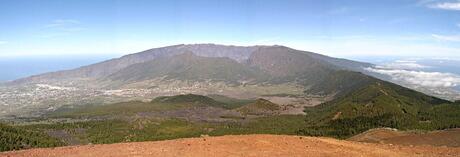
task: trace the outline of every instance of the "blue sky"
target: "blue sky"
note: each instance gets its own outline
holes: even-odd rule
[[[277,44],[338,57],[357,56],[406,56],[429,57],[460,57],[460,0],[349,0],[208,0],[77,0],[0,0],[0,57],[13,57],[58,55],[119,55],[137,52],[151,48],[176,44],[209,43],[237,45],[270,45]]]

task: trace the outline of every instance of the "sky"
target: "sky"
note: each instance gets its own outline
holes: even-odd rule
[[[157,47],[179,44],[210,43],[247,46],[252,45],[283,45],[298,49],[311,51],[336,57],[365,56],[403,56],[460,58],[460,0],[352,0],[348,1],[342,0],[0,0],[0,58],[15,58],[40,56],[107,55],[114,56],[138,52],[144,50]]]

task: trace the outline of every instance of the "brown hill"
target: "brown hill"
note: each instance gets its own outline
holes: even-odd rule
[[[96,145],[76,146],[56,148],[40,149],[35,149],[13,152],[8,152],[0,154],[0,156],[22,156],[31,157],[38,156],[77,157],[84,156],[88,157],[123,156],[155,156],[170,157],[175,156],[186,157],[231,156],[235,157],[240,156],[250,157],[269,156],[287,156],[292,157],[309,156],[313,157],[318,156],[338,156],[343,157],[360,156],[373,157],[390,156],[394,157],[421,156],[441,156],[445,157],[452,156],[459,156],[460,152],[460,148],[455,148],[424,146],[418,146],[414,147],[391,145],[364,143],[349,141],[345,141],[328,138],[302,137],[296,136],[267,135],[242,135],[237,136],[205,137],[153,142],[123,143],[116,144]]]
[[[379,143],[389,144],[408,145],[426,145],[441,146],[456,147],[460,147],[460,129],[453,129],[437,131],[429,132],[426,133],[408,132],[399,131],[391,129],[385,129],[382,128],[378,129],[373,129],[350,138],[349,140],[354,141],[362,142]]]

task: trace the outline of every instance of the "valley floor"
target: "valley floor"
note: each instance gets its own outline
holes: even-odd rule
[[[95,145],[73,146],[54,148],[45,148],[16,151],[0,153],[0,156],[20,157],[49,156],[63,157],[61,156],[76,157],[85,156],[89,157],[124,156],[157,156],[168,157],[172,156],[191,157],[224,156],[243,156],[248,157],[271,156],[287,156],[291,157],[310,156],[338,156],[342,157],[355,156],[378,157],[385,156],[399,157],[418,156],[441,156],[445,157],[454,156],[460,156],[460,148],[446,147],[420,146],[405,146],[386,144],[363,143],[350,141],[339,140],[330,138],[275,135],[231,135],[227,136],[192,138],[152,142],[144,142],[124,143]]]

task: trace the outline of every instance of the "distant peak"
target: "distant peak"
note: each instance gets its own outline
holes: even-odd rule
[[[222,44],[208,43],[198,43],[194,44],[181,44],[176,46],[191,47],[237,47],[241,48],[256,47],[267,47],[265,48],[272,47],[283,47],[288,48],[288,47],[281,45],[251,45],[247,46],[231,45]]]

